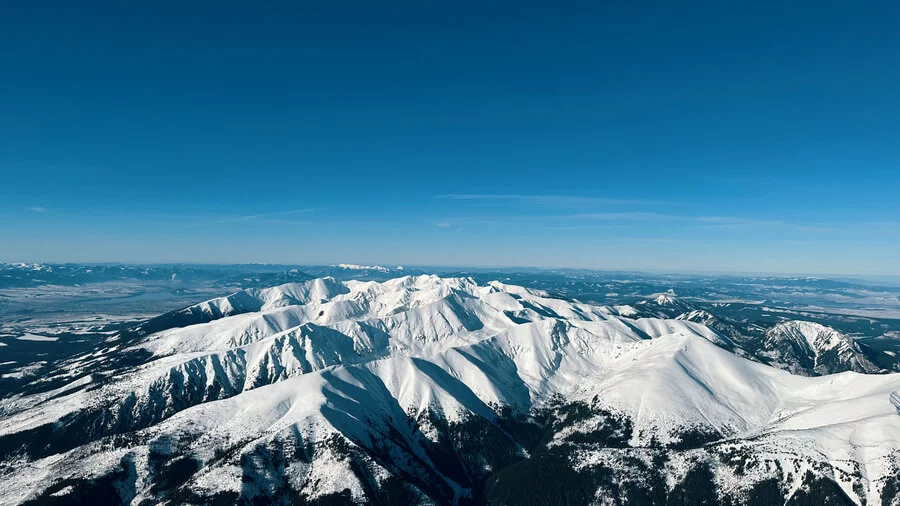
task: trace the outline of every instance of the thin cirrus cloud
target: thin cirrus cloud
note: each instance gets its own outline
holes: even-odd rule
[[[570,224],[565,222],[601,221],[609,223],[624,222],[668,222],[708,229],[774,229],[779,228],[802,232],[832,232],[835,228],[776,220],[769,220],[749,217],[729,216],[699,216],[676,213],[637,210],[632,211],[586,212],[556,216],[530,216],[522,219],[549,219],[562,223],[544,228],[548,230],[574,230],[596,228],[596,225]],[[435,196],[435,199],[476,202],[504,202],[513,205],[536,205],[557,209],[612,205],[641,207],[661,205],[665,203],[655,201],[560,195],[486,194],[446,194]],[[482,222],[488,223],[489,218],[482,216]]]
[[[767,220],[752,218],[725,216],[701,216],[694,219],[697,220],[696,221],[713,225],[721,225],[725,226],[736,225],[781,225],[785,223],[778,220]]]
[[[637,227],[641,226],[665,224],[672,227],[714,231],[772,231],[783,230],[802,233],[819,234],[847,231],[840,228],[784,221],[735,216],[702,216],[652,211],[614,211],[610,212],[592,212],[565,214],[556,214],[510,215],[506,214],[457,217],[455,221],[484,226],[506,226],[512,224],[532,223],[543,230],[554,231],[569,231],[588,230],[628,225]],[[439,222],[438,226],[450,225],[446,222]]]
[[[614,225],[605,224],[603,225],[593,224],[595,225],[583,225],[561,226],[551,226],[543,227],[543,230],[554,231],[568,231],[587,230],[608,229],[613,227]]]
[[[824,226],[796,223],[788,222],[780,220],[770,220],[753,218],[726,216],[702,216],[694,219],[706,228],[732,229],[751,228],[781,228],[801,232],[833,232],[839,229],[832,226]]]
[[[812,231],[829,231],[833,228],[788,222],[780,220],[771,220],[748,217],[728,216],[694,216],[668,213],[648,212],[610,212],[608,213],[585,213],[570,215],[566,218],[611,221],[665,221],[680,222],[710,228],[787,228],[795,230]]]
[[[656,203],[652,201],[564,195],[485,194],[444,194],[433,197],[437,199],[471,203],[490,203],[502,205],[513,214],[506,212],[483,214],[477,217],[467,216],[456,219],[480,225],[507,225],[511,223],[520,224],[524,222],[540,223],[548,221],[552,224],[541,228],[548,230],[577,230],[598,228],[598,225],[585,225],[577,222],[587,220],[603,220],[611,223],[623,221],[661,219],[670,217],[662,213],[642,211],[586,212],[574,214],[561,214],[567,211],[601,209],[629,207],[645,208]],[[541,211],[535,214],[521,214],[524,209],[538,207],[557,212],[550,214]]]
[[[652,224],[667,223],[671,226],[690,227],[699,230],[719,231],[768,230],[773,232],[779,230],[813,234],[824,234],[848,231],[838,227],[750,217],[718,215],[702,216],[674,212],[646,211],[648,207],[653,209],[666,203],[652,201],[561,195],[485,194],[436,194],[435,199],[461,202],[506,204],[510,210],[525,206],[542,207],[557,210],[554,214],[511,215],[504,213],[461,218],[481,225],[504,224],[511,222],[545,222],[549,220],[550,224],[541,228],[545,230],[570,231],[587,230],[627,224]],[[607,211],[602,209],[610,206],[625,207],[625,210],[616,209]],[[585,212],[565,214],[566,209],[584,210]],[[591,208],[603,210],[599,212],[590,211]]]
[[[583,213],[568,215],[565,218],[575,219],[613,221],[653,220],[665,220],[678,219],[679,215],[653,212],[615,212],[593,213]]]
[[[801,233],[818,234],[826,234],[852,231],[851,227],[826,226],[785,221],[735,216],[697,216],[671,213],[645,212],[633,212],[578,213],[553,218],[558,224],[544,228],[548,230],[579,230],[596,228],[628,223],[665,223],[671,226],[694,228],[698,230],[723,231],[766,230],[773,231],[782,230]],[[604,225],[588,224],[586,223],[597,222]]]
[[[30,206],[25,208],[27,211],[35,213],[45,213],[48,211],[47,208],[38,206]]]
[[[322,209],[316,208],[306,208],[304,209],[296,209],[276,212],[237,216],[226,217],[195,224],[191,226],[197,227],[220,224],[250,222],[256,223],[275,224],[309,224],[313,222],[306,220],[291,220],[282,218],[282,217],[318,211]]]
[[[435,199],[444,200],[479,202],[503,202],[549,206],[572,207],[595,205],[642,205],[653,204],[654,201],[626,199],[618,199],[599,197],[591,197],[564,195],[535,195],[513,194],[444,194],[435,196]]]

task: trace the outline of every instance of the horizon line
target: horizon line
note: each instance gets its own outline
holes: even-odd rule
[[[551,266],[531,265],[463,264],[415,264],[399,262],[371,262],[361,263],[353,262],[315,263],[265,262],[207,262],[185,261],[157,262],[91,261],[12,261],[0,260],[0,264],[13,265],[17,264],[28,265],[40,264],[47,265],[81,265],[86,266],[99,265],[144,266],[254,266],[313,267],[337,267],[341,264],[365,265],[386,267],[392,269],[401,266],[405,269],[454,269],[505,270],[514,271],[518,269],[525,270],[556,271],[585,271],[597,273],[627,273],[631,274],[678,275],[751,276],[763,276],[783,278],[796,277],[816,277],[825,279],[848,278],[874,281],[879,279],[900,281],[900,273],[894,274],[827,273],[815,272],[765,271],[741,270],[708,270],[639,268]]]

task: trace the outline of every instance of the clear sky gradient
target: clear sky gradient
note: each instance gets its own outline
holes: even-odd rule
[[[2,2],[0,10],[0,261],[371,263],[435,265],[558,266],[619,269],[900,275],[900,2],[515,2]]]

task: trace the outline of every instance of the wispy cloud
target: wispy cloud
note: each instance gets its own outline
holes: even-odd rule
[[[834,227],[787,222],[782,220],[771,220],[745,217],[723,216],[701,216],[694,219],[708,228],[732,229],[749,228],[780,228],[787,229],[799,232],[832,232],[838,230]]]
[[[804,223],[787,220],[739,216],[718,215],[700,216],[691,213],[679,212],[658,211],[659,206],[665,206],[666,202],[569,195],[555,195],[497,194],[480,193],[476,194],[448,194],[436,195],[434,199],[462,202],[481,203],[508,204],[507,209],[546,208],[553,214],[542,214],[542,211],[528,210],[535,213],[529,216],[514,216],[504,213],[480,216],[476,221],[487,226],[493,222],[499,224],[511,221],[552,221],[552,225],[542,228],[546,230],[569,230],[590,229],[593,225],[585,226],[584,221],[600,221],[608,223],[624,222],[667,223],[681,227],[688,227],[698,230],[720,231],[763,230],[818,234],[824,234],[850,231],[850,227]],[[570,214],[565,211],[584,211]],[[483,211],[488,206],[479,206]]]
[[[836,228],[816,225],[788,222],[787,221],[735,216],[693,216],[680,214],[651,212],[609,212],[607,213],[584,213],[569,215],[564,218],[588,220],[598,220],[611,222],[620,221],[666,221],[678,224],[682,226],[693,226],[701,228],[714,229],[786,229],[801,232],[832,232]]]
[[[683,214],[637,211],[639,212],[618,212],[582,213],[551,217],[559,224],[544,228],[548,230],[574,230],[595,228],[599,225],[584,225],[592,221],[602,222],[606,225],[628,222],[663,223],[681,228],[687,228],[725,231],[730,230],[736,231],[749,230],[789,231],[799,233],[822,234],[852,231],[851,227],[838,227],[778,220],[736,216],[695,216]]]
[[[646,220],[662,220],[679,219],[679,215],[675,215],[653,212],[607,212],[603,213],[582,213],[565,216],[564,218],[592,220],[615,221]]]
[[[694,218],[697,221],[703,223],[708,223],[716,225],[774,225],[783,224],[783,222],[776,220],[765,220],[753,218],[726,216],[702,216]]]
[[[31,206],[29,207],[25,207],[25,210],[36,213],[46,213],[47,209],[43,207],[35,206]]]
[[[452,225],[448,222],[443,221],[436,223],[437,228],[438,227],[444,228],[448,228]]]
[[[565,207],[574,207],[596,205],[646,205],[654,203],[653,201],[641,200],[563,195],[535,195],[513,194],[445,194],[435,196],[436,199],[462,201],[480,201],[484,202],[495,201],[516,202],[524,204]]]
[[[607,224],[603,225],[584,225],[562,226],[553,226],[543,227],[543,230],[558,231],[590,230],[605,229],[611,229],[616,228],[616,225]]]
[[[304,220],[293,220],[281,219],[281,217],[313,212],[320,210],[319,208],[305,208],[303,209],[296,209],[284,211],[238,216],[227,217],[203,222],[192,225],[196,227],[203,226],[232,223],[250,222],[272,224],[308,224],[312,222]]]

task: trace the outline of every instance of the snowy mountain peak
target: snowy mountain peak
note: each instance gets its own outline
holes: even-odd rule
[[[850,339],[831,328],[814,322],[804,321],[787,321],[778,324],[770,329],[769,334],[775,336],[783,336],[804,341],[809,347],[817,349],[828,349],[848,343]]]
[[[676,301],[674,298],[666,294],[661,294],[653,298],[655,302],[660,305],[665,305],[672,304]]]
[[[762,353],[778,366],[800,374],[804,368],[823,374],[836,370],[854,370],[860,372],[877,372],[880,368],[866,358],[854,340],[830,327],[807,321],[784,321],[767,330],[764,337],[764,344],[766,351]]]
[[[673,291],[650,295],[636,302],[633,306],[639,316],[644,316],[666,318],[674,318],[683,313],[689,312],[695,309],[692,305],[676,297]]]
[[[677,306],[684,305],[684,302],[678,299],[673,291],[653,294],[645,297],[636,303],[640,304],[646,304],[660,306]]]
[[[675,318],[679,320],[691,321],[701,323],[708,325],[718,319],[715,316],[708,312],[703,310],[693,310],[679,315]]]
[[[342,269],[351,270],[368,270],[386,273],[390,272],[389,268],[377,265],[364,265],[350,264],[343,263],[335,266]],[[403,267],[398,267],[397,270],[403,270]]]

